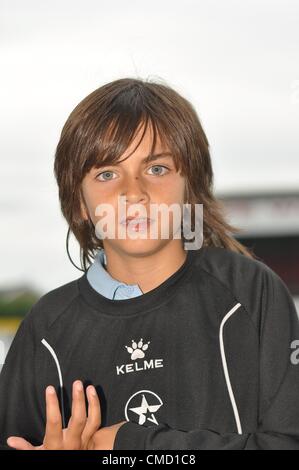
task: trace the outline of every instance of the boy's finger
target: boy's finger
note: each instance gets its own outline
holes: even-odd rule
[[[23,438],[19,437],[12,436],[7,439],[7,444],[11,447],[15,448],[17,450],[34,450],[34,446]]]
[[[63,445],[63,439],[62,422],[58,399],[56,393],[55,388],[49,385],[46,389],[46,430],[44,440],[44,445],[46,449],[62,449]]]
[[[82,382],[78,380],[73,383],[72,396],[72,413],[68,425],[68,431],[67,435],[68,441],[76,442],[77,445],[81,440],[81,435],[86,423],[86,410],[84,390]]]
[[[88,416],[86,424],[82,434],[82,439],[83,445],[87,445],[88,441],[99,428],[101,425],[101,412],[100,403],[95,387],[89,385],[86,390],[87,394],[88,402]]]

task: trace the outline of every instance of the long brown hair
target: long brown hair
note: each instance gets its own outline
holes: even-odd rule
[[[54,171],[59,190],[59,197],[62,213],[69,226],[68,237],[71,231],[79,242],[81,266],[85,272],[99,248],[103,248],[103,241],[96,236],[92,219],[84,220],[82,216],[82,207],[83,199],[81,185],[83,178],[93,167],[98,168],[102,165],[114,164],[128,147],[140,126],[144,124],[144,128],[140,143],[149,124],[153,130],[153,139],[152,148],[155,149],[157,132],[162,142],[172,154],[176,170],[181,172],[186,178],[185,201],[191,204],[192,221],[194,222],[193,204],[203,204],[203,246],[217,246],[241,253],[251,258],[255,258],[254,253],[234,238],[232,234],[243,231],[225,221],[224,204],[213,195],[213,173],[208,141],[197,114],[192,104],[171,87],[166,84],[143,79],[131,78],[121,78],[99,87],[83,99],[73,110],[64,124],[55,154]]]

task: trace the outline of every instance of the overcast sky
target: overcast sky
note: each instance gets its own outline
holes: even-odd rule
[[[79,277],[82,273],[74,268],[68,260],[65,249],[66,225],[60,213],[57,190],[53,172],[54,153],[63,124],[76,104],[92,91],[107,82],[124,76],[163,79],[194,104],[210,142],[217,192],[293,189],[299,189],[299,2],[284,0],[211,0],[150,0],[79,1],[54,0],[50,2],[11,0],[0,0],[1,84],[0,91],[1,105],[0,109],[1,129],[0,147],[1,163],[0,205],[1,211],[1,261],[0,288],[27,281],[43,293]],[[71,245],[73,258],[79,264],[79,247],[74,241]]]

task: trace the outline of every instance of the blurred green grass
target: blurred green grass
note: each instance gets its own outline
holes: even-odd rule
[[[39,293],[30,288],[21,286],[20,287],[5,289],[0,289],[0,334],[14,334],[22,320],[36,302],[41,296]]]

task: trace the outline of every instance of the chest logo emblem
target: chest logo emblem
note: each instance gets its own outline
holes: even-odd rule
[[[127,421],[131,421],[136,422],[140,425],[146,424],[147,421],[153,423],[157,425],[159,424],[156,417],[156,414],[163,404],[161,398],[156,394],[148,390],[140,390],[131,396],[128,401],[125,407],[125,416]]]
[[[149,347],[150,341],[146,342],[143,341],[143,338],[141,338],[138,343],[133,339],[131,346],[124,346],[129,354],[130,358],[132,362],[116,366],[116,371],[117,375],[122,375],[127,373],[140,371],[150,369],[154,369],[158,368],[163,367],[163,359],[144,359]]]

